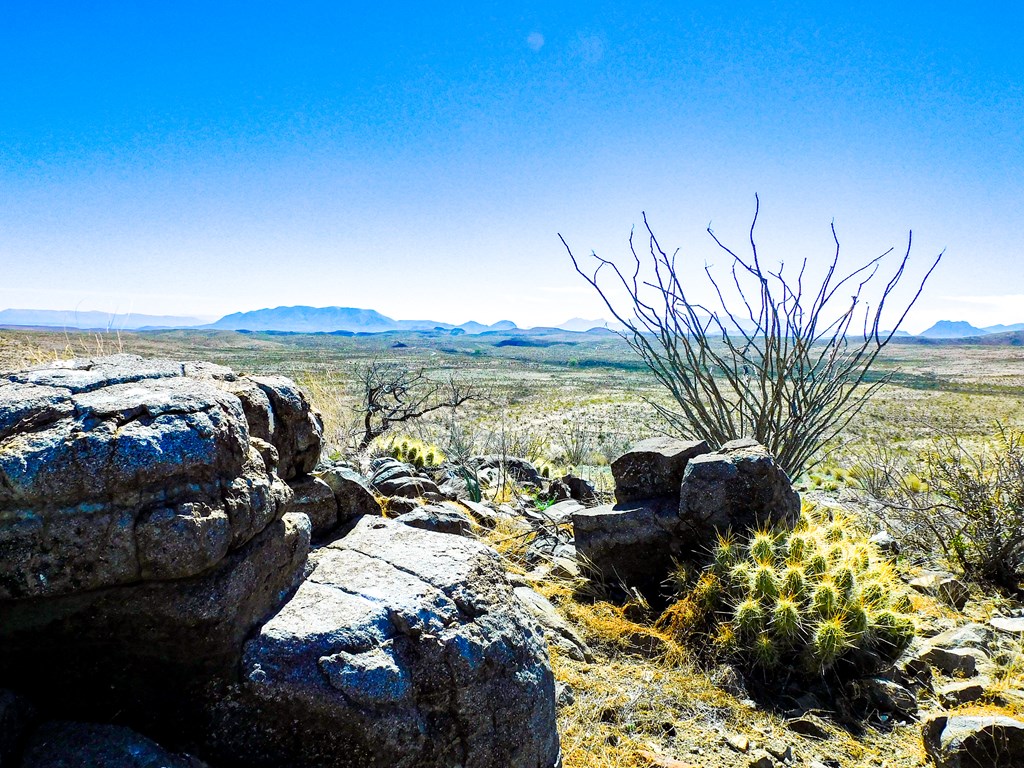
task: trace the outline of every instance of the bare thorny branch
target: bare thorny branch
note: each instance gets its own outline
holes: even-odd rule
[[[805,259],[793,279],[784,275],[784,263],[775,271],[763,267],[754,237],[760,205],[755,195],[756,207],[749,233],[750,255],[744,257],[721,241],[709,225],[707,231],[718,247],[731,258],[730,281],[741,306],[730,305],[722,285],[707,264],[703,270],[718,304],[710,308],[688,298],[675,252],[669,255],[659,243],[645,215],[643,219],[648,239],[648,258],[641,260],[631,232],[629,245],[633,263],[626,273],[613,261],[591,254],[597,265],[591,273],[584,270],[563,237],[559,235],[578,273],[595,289],[615,319],[626,328],[621,335],[673,397],[678,410],[651,403],[670,427],[667,431],[719,445],[739,437],[752,437],[762,443],[792,476],[803,470],[848,424],[889,376],[869,382],[868,372],[901,325],[942,256],[936,257],[890,330],[882,330],[883,310],[906,272],[912,239],[897,267],[872,306],[865,294],[892,248],[844,275],[839,274],[840,240],[832,224],[835,248],[820,287],[805,294]],[[605,286],[602,270],[629,296],[626,308],[617,307]],[[849,302],[837,307],[841,290],[850,290]]]
[[[413,420],[443,409],[453,410],[471,400],[477,399],[482,396],[471,387],[451,376],[441,381],[431,380],[423,369],[411,370],[398,364],[375,360],[356,368],[356,387],[362,398],[361,408],[363,433],[358,446],[359,451],[365,450],[374,439],[390,431],[394,425]]]

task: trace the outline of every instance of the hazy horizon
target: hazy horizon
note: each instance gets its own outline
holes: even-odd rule
[[[466,13],[439,13],[414,4],[356,10],[313,2],[283,9],[257,4],[185,4],[170,6],[11,7],[0,32],[0,267],[0,307],[213,317],[274,306],[342,306],[374,309],[392,318],[487,323],[508,319],[524,327],[611,316],[575,271],[557,236],[560,232],[578,255],[626,256],[629,233],[645,212],[666,249],[682,248],[698,272],[705,262],[728,266],[705,232],[708,222],[726,243],[744,247],[757,193],[760,197],[759,247],[765,263],[809,261],[812,274],[831,256],[833,219],[849,266],[914,239],[908,288],[943,249],[947,254],[904,328],[917,333],[943,318],[980,327],[1024,322],[1024,291],[1017,234],[1024,222],[1024,51],[1016,40],[1024,8],[1007,6],[951,11],[915,4],[781,10],[752,3],[712,9],[693,4],[478,5]]]

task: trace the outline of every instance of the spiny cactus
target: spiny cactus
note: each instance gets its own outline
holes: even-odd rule
[[[419,469],[436,466],[444,462],[447,458],[438,447],[408,436],[393,436],[380,445],[383,452],[393,458],[413,465]]]
[[[730,535],[720,536],[707,570],[688,599],[702,607],[704,617],[721,617],[707,629],[713,646],[722,653],[738,656],[756,667],[768,670],[783,665],[819,674],[856,649],[871,649],[884,656],[894,657],[911,641],[917,629],[911,616],[912,602],[890,563],[851,523],[834,512],[828,515],[807,509],[792,532],[756,531],[744,542]]]

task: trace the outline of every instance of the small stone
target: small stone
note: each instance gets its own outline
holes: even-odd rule
[[[639,753],[642,758],[648,762],[650,768],[695,768],[692,764],[683,762],[671,757],[663,755],[647,750],[643,750]]]
[[[781,741],[770,741],[765,746],[766,751],[770,754],[777,760],[781,762],[790,762],[793,758],[793,751],[791,746]]]
[[[725,737],[726,744],[739,753],[745,753],[749,750],[750,744],[749,739],[743,735],[729,735]]]
[[[962,610],[970,596],[968,587],[952,574],[942,571],[931,571],[923,574],[911,580],[909,584],[912,588],[920,592],[940,599],[958,610]]]
[[[830,734],[822,721],[818,718],[812,715],[805,715],[805,716],[788,721],[787,725],[789,729],[802,736],[815,739],[826,740],[830,738]]]
[[[766,751],[759,749],[752,753],[748,764],[750,768],[775,768],[775,763],[772,757]]]

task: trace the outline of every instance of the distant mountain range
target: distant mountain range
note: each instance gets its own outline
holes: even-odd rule
[[[1012,325],[997,325],[981,328],[976,327],[965,321],[957,321],[941,320],[918,335],[923,338],[934,339],[956,339],[986,336],[984,335],[1007,333],[1024,330],[1024,323]]]
[[[135,330],[165,328],[179,328],[201,326],[207,321],[203,318],[176,316],[165,316],[138,314],[114,314],[92,311],[11,309],[0,310],[0,326],[16,326],[65,328],[71,330]]]
[[[470,334],[477,334],[489,331],[514,330],[518,327],[511,321],[502,321],[489,325],[471,321],[458,326],[448,323],[429,320],[395,320],[374,310],[343,307],[322,307],[295,306],[256,310],[228,315],[215,322],[201,327],[222,330],[277,331],[308,333],[345,331],[359,333],[376,333],[392,331],[460,331]]]
[[[473,334],[520,331],[516,324],[507,320],[488,325],[473,321],[459,325],[431,320],[395,320],[374,310],[345,307],[323,307],[296,306],[270,308],[231,314],[211,323],[195,317],[50,310],[0,309],[0,326],[12,326],[85,330],[146,330],[182,328],[260,332],[267,331],[291,333],[372,333],[414,331],[432,331]],[[1024,323],[978,328],[965,321],[941,320],[915,337],[900,331],[896,335],[907,340],[958,340],[991,337],[986,343],[997,343],[999,334],[1009,337],[1016,332],[1024,331]],[[557,326],[530,329],[534,331],[608,332],[618,326],[601,319],[590,320],[574,317]]]

